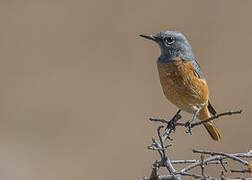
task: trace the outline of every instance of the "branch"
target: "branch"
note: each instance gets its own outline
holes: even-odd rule
[[[241,159],[234,154],[230,154],[221,152],[211,152],[199,150],[193,150],[193,153],[207,154],[212,156],[217,155],[222,156],[223,160],[224,158],[228,158],[239,162],[246,166],[247,166],[250,164],[246,161]],[[252,154],[248,155],[250,154],[246,153],[247,158],[248,156],[252,157]],[[250,150],[249,152],[251,152]]]
[[[189,176],[197,179],[202,178],[200,179],[205,179],[205,177],[200,175],[194,174],[185,173],[181,172],[178,172],[178,174],[185,176]]]
[[[192,127],[197,126],[212,120],[217,119],[223,116],[229,115],[240,114],[242,113],[242,110],[238,110],[240,111],[233,111],[221,113],[209,118],[208,119],[193,123],[192,122]]]
[[[167,128],[166,126],[165,132],[162,138],[163,138],[164,142],[167,139],[172,140],[171,136],[170,138],[170,133],[173,132],[175,132],[177,126],[189,127],[188,126],[188,121],[184,123],[177,122],[181,119],[180,111],[181,113],[181,110],[178,110],[178,111],[173,118],[169,121],[164,119],[150,118],[148,119],[151,121],[158,122],[162,122],[160,123],[166,124]],[[216,115],[204,120],[199,121],[192,123],[190,128],[192,128],[196,126],[198,126],[209,121],[211,121],[219,118],[223,116],[239,114],[243,113],[242,112],[242,110],[237,110],[239,111],[234,111],[224,112]]]
[[[179,171],[182,172],[186,172],[191,170],[196,167],[199,167],[201,164],[201,162],[199,161],[186,167]],[[205,160],[204,159],[204,164],[206,164],[206,165],[213,161],[218,161],[222,159],[218,156],[214,157],[211,157]]]
[[[204,160],[204,164],[206,164],[210,162],[216,161],[220,161],[220,162],[224,159],[231,159],[239,162],[246,166],[250,165],[249,164],[248,162],[241,159],[238,157],[245,158],[251,158],[252,156],[252,150],[250,150],[246,153],[226,154],[228,153],[209,152],[200,150],[193,150],[194,153],[199,153],[212,155],[213,156],[209,158]],[[201,162],[199,161],[186,167],[181,170],[180,172],[186,172],[192,170],[193,168],[201,166]]]
[[[241,114],[242,112],[242,110],[237,110],[239,111],[232,111],[221,113],[211,117],[204,120],[203,120],[196,122],[195,122],[191,124],[191,128],[192,128],[194,127],[205,123],[219,118],[223,116],[238,114]],[[187,125],[187,123],[177,123],[176,126],[182,126],[186,127]]]
[[[175,176],[169,175],[160,175],[156,178],[158,179],[154,179],[155,180],[175,180],[177,179],[173,177]],[[152,177],[148,177],[146,176],[138,180],[152,180],[154,180],[152,179],[150,178]]]
[[[250,173],[252,172],[248,169],[242,170],[232,170],[231,168],[230,172],[235,173]]]
[[[171,163],[174,164],[180,164],[195,163],[200,161],[198,160],[195,159],[191,160],[171,160]],[[212,161],[207,163],[206,164],[206,165],[213,164],[220,164],[222,163],[218,161]],[[223,164],[227,164],[227,162],[225,161],[222,162]]]
[[[151,146],[148,146],[148,149],[157,151],[161,157],[160,161],[155,161],[152,166],[152,171],[150,177],[145,177],[140,180],[181,180],[183,176],[187,176],[192,177],[197,179],[198,178],[206,180],[226,180],[223,173],[220,177],[215,178],[205,175],[205,166],[212,164],[220,164],[223,168],[226,173],[227,171],[225,165],[228,162],[223,160],[230,159],[238,162],[244,165],[244,166],[248,166],[248,170],[233,170],[230,172],[240,172],[244,173],[250,171],[250,173],[252,168],[250,163],[240,158],[248,158],[252,157],[252,149],[246,153],[238,153],[232,154],[220,152],[214,152],[198,150],[193,150],[193,152],[201,154],[200,160],[192,159],[194,160],[170,160],[166,153],[167,148],[173,146],[169,143],[165,145],[166,140],[174,140],[170,136],[171,132],[175,132],[177,126],[181,126],[188,127],[188,122],[184,123],[177,122],[182,118],[180,114],[181,110],[179,110],[172,119],[168,121],[163,119],[150,118],[150,121],[160,122],[166,125],[165,129],[162,125],[157,128],[158,141],[153,137]],[[239,110],[240,111],[232,111],[221,113],[209,118],[202,121],[195,122],[190,124],[192,128],[212,120],[217,119],[223,116],[230,115],[239,114],[243,111]],[[158,172],[160,167],[165,167],[169,171],[170,175],[159,175]],[[193,173],[188,172],[196,167],[201,167],[201,175]],[[180,170],[176,170],[173,165],[176,164],[189,164]],[[203,155],[209,155],[212,157],[207,158]]]

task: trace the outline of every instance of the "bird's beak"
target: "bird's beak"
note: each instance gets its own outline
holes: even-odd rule
[[[156,37],[152,35],[141,34],[140,36],[144,38],[156,41]]]

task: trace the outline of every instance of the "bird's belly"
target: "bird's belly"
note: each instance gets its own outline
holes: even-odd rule
[[[168,100],[179,108],[192,114],[195,110],[200,109],[205,106],[208,100],[208,88],[206,82],[195,75],[194,71],[194,67],[190,61],[173,61],[168,63],[158,62],[158,68],[160,80],[163,90],[164,94]]]

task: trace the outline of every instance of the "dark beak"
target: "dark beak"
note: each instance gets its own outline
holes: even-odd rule
[[[147,39],[154,40],[155,41],[156,40],[155,36],[151,35],[149,35],[141,34],[140,36]]]

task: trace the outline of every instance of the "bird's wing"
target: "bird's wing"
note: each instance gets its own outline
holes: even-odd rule
[[[198,76],[200,79],[204,79],[204,77],[203,72],[202,72],[199,64],[196,59],[192,61],[194,67],[194,71]],[[209,100],[208,103],[208,108],[209,112],[213,115],[216,115],[217,113],[213,106],[211,104]]]
[[[203,72],[202,72],[199,64],[197,60],[195,58],[194,60],[193,58],[192,63],[194,67],[194,70],[198,75],[200,79],[204,79],[204,77]]]
[[[202,72],[199,64],[197,60],[196,59],[192,59],[194,60],[191,60],[194,68],[194,72],[195,76],[199,78],[200,79],[204,79],[204,77],[203,72]],[[208,101],[208,108],[209,112],[213,115],[216,115],[217,113],[213,106],[211,104],[209,100]]]

